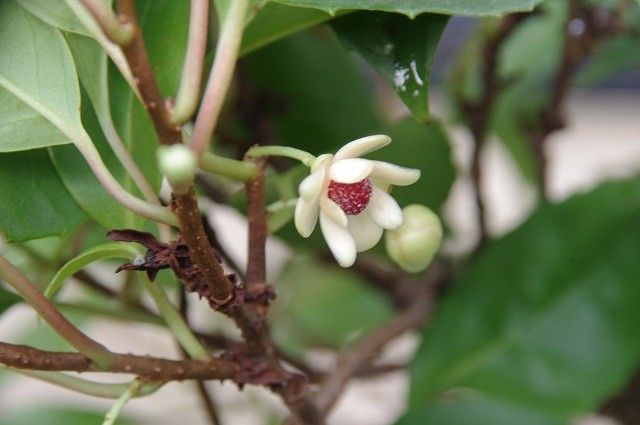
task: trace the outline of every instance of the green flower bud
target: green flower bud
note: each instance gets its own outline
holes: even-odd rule
[[[159,169],[166,177],[174,192],[184,195],[193,181],[198,168],[197,161],[194,153],[188,146],[181,144],[175,144],[170,146],[161,146],[158,151],[158,157]]]
[[[385,237],[385,242],[387,253],[400,267],[409,272],[416,273],[425,270],[432,261],[440,246],[443,235],[442,227],[438,216],[428,208],[422,205],[414,204],[403,208],[404,221],[402,225],[396,229],[387,231]]]

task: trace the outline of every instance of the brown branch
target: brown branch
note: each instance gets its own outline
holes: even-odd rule
[[[337,366],[323,383],[315,399],[315,404],[317,409],[327,415],[343,391],[348,381],[371,362],[385,345],[406,331],[420,327],[424,322],[432,310],[432,289],[424,286],[422,291],[416,296],[410,305],[387,324],[374,331],[364,339],[340,354],[337,361]]]
[[[564,38],[563,49],[560,64],[556,72],[551,85],[551,97],[549,101],[540,112],[537,127],[531,130],[530,137],[536,158],[543,197],[547,191],[547,176],[548,160],[545,149],[545,142],[550,134],[565,127],[565,120],[563,108],[571,87],[572,80],[581,63],[589,56],[600,42],[612,35],[623,31],[621,20],[624,9],[619,9],[603,18],[599,6],[589,6],[578,0],[570,0],[568,4],[569,10],[568,16],[564,26]],[[572,29],[572,24],[583,23],[583,29]]]
[[[123,19],[132,24],[134,29],[134,37],[131,43],[123,47],[123,51],[131,69],[145,106],[152,120],[158,137],[161,144],[169,145],[182,142],[180,128],[172,123],[167,109],[149,62],[135,8],[135,2],[131,0],[118,0],[118,9]],[[234,285],[226,276],[220,264],[213,255],[204,230],[197,205],[195,192],[192,187],[184,194],[174,196],[173,209],[180,224],[183,237],[193,254],[193,258],[203,275],[216,303],[222,306],[234,297]]]
[[[174,194],[172,205],[181,227],[181,233],[186,243],[190,248],[193,260],[195,261],[203,275],[207,284],[212,292],[214,301],[219,305],[223,305],[232,299],[234,295],[234,285],[227,277],[222,267],[213,254],[213,250],[208,240],[197,204],[195,193],[192,187],[186,194],[182,195]]]
[[[247,290],[250,291],[252,286],[266,284],[266,241],[268,232],[267,227],[265,203],[264,182],[264,172],[265,160],[256,160],[256,164],[258,172],[255,178],[246,183],[248,228],[248,258],[246,274],[246,280]]]
[[[477,215],[479,234],[478,250],[485,243],[487,235],[485,207],[481,191],[482,181],[481,153],[485,144],[492,110],[500,92],[505,85],[499,75],[498,68],[498,63],[501,46],[513,31],[525,20],[535,12],[521,13],[509,15],[503,18],[497,31],[487,39],[482,51],[482,66],[481,75],[484,89],[480,98],[474,102],[464,99],[460,100],[468,126],[474,139],[474,149],[472,158],[471,175],[475,190],[475,201],[477,208]]]
[[[122,19],[133,26],[134,36],[130,43],[121,47],[132,72],[135,82],[143,100],[144,106],[147,110],[151,118],[160,143],[168,145],[182,143],[182,138],[179,126],[172,124],[170,117],[150,64],[138,20],[134,0],[117,0],[118,10]]]
[[[234,361],[218,358],[212,358],[205,360],[172,360],[161,358],[114,353],[113,360],[107,369],[101,370],[87,357],[80,353],[62,352],[49,352],[22,345],[15,345],[0,341],[0,363],[8,366],[23,369],[55,371],[94,372],[108,372],[134,374],[147,381],[160,382],[175,380],[198,379],[215,379],[219,380],[230,379],[237,383],[251,380],[247,378],[248,374]]]

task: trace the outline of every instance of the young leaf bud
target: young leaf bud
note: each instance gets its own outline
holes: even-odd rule
[[[416,273],[425,270],[432,261],[441,244],[443,233],[441,224],[437,215],[427,207],[416,204],[403,208],[404,221],[400,227],[386,232],[385,241],[386,249],[389,255],[400,267],[409,272]]]
[[[160,170],[166,177],[174,192],[178,194],[185,194],[193,180],[198,169],[196,157],[190,148],[182,144],[175,144],[170,146],[161,146],[158,150],[158,161]]]

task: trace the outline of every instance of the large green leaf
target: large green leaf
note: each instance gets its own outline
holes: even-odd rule
[[[424,14],[414,19],[395,14],[378,12],[370,13],[364,12],[347,16],[334,21],[332,25],[341,39],[349,46],[357,51],[377,70],[386,78],[398,95],[418,120],[424,122],[429,118],[428,94],[431,64],[437,45],[448,19],[446,15]]]
[[[80,95],[72,57],[60,32],[31,15],[11,0],[0,2],[0,92],[4,92],[0,97],[6,100],[8,91],[27,106],[21,108],[14,100],[9,120],[14,120],[18,116],[28,114],[22,111],[27,107],[32,108],[68,137],[76,136],[79,140],[84,134],[79,113]],[[68,143],[69,140],[56,133],[40,120],[35,120],[34,130],[38,133],[28,136],[11,136],[11,132],[29,130],[25,124],[11,125],[16,121],[8,121],[8,126],[2,130],[3,137],[0,141],[0,152],[31,149],[56,144]],[[54,137],[41,139],[40,134],[46,134]]]
[[[280,39],[290,34],[331,19],[333,17],[325,12],[314,9],[294,7],[276,3],[269,3],[261,8],[245,29],[239,54],[243,55]]]
[[[392,310],[382,295],[367,286],[366,282],[350,271],[326,264],[321,264],[308,258],[298,257],[289,262],[281,276],[277,279],[280,295],[274,306],[273,318],[275,338],[293,353],[301,349],[316,346],[329,346],[338,347],[362,335],[389,319]]]
[[[530,10],[542,0],[487,0],[483,1],[473,0],[271,0],[294,6],[315,8],[333,14],[340,10],[372,10],[402,13],[410,17],[414,17],[422,13],[436,13],[452,15],[466,15],[471,16],[498,15],[518,11]]]
[[[590,193],[578,195],[560,204],[541,206],[527,222],[514,232],[490,244],[470,267],[444,301],[431,326],[424,334],[424,340],[412,368],[411,404],[416,408],[455,388],[470,388],[497,402],[535,410],[562,420],[596,407],[601,400],[621,387],[640,361],[640,261],[640,222],[636,219],[640,213],[640,178],[606,184]],[[484,423],[474,420],[468,424]]]
[[[326,152],[353,139],[374,133],[380,126],[373,107],[373,100],[361,76],[334,37],[328,32],[313,33],[306,32],[291,36],[245,57],[243,62],[250,80],[260,97],[273,100],[274,107],[266,110],[266,117],[274,127],[274,143],[298,147],[317,154]]]
[[[86,29],[68,6],[65,0],[16,0],[26,11],[50,25],[63,30],[85,35],[89,35]]]
[[[4,234],[8,241],[21,241],[39,238],[46,236],[64,234],[74,230],[86,217],[69,194],[56,173],[45,149],[26,151],[0,154],[0,232]]]
[[[477,393],[463,391],[438,404],[412,409],[395,424],[398,425],[515,425],[560,425],[564,423],[535,410],[487,398]]]

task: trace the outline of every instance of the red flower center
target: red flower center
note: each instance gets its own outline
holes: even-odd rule
[[[337,182],[332,180],[328,187],[328,197],[341,207],[341,209],[348,215],[354,215],[358,214],[364,210],[368,204],[370,200],[372,192],[372,187],[370,179],[366,178],[358,182],[350,184]]]

